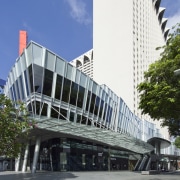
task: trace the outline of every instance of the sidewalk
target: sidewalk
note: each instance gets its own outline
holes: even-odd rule
[[[4,172],[0,172],[0,180],[48,180],[96,180],[179,180],[180,178],[180,171],[172,172],[165,172],[160,174],[154,175],[141,175],[141,173],[128,171],[115,171],[109,172],[105,171],[81,172],[38,172],[34,174],[28,173],[15,172],[11,171],[8,171]]]

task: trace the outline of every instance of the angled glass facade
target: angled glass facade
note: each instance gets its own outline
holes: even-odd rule
[[[29,153],[30,155],[28,163],[29,169],[50,170],[67,170],[108,170],[133,169],[137,160],[144,154],[148,154],[154,150],[154,147],[142,140],[143,138],[148,139],[153,137],[156,129],[155,127],[140,119],[131,112],[123,100],[114,93],[105,85],[99,85],[88,76],[57,55],[45,48],[34,42],[30,42],[22,55],[16,60],[15,64],[9,74],[5,88],[5,94],[15,101],[20,100],[25,103],[31,116],[36,122],[36,128],[31,130],[30,137],[31,141]],[[38,154],[34,150],[35,146],[40,146]],[[40,144],[34,140],[39,138],[41,142]]]

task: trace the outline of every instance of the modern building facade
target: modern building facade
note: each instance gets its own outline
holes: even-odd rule
[[[31,118],[35,119],[36,125],[29,133],[29,141],[24,152],[22,149],[22,156],[15,161],[15,171],[30,169],[34,172],[38,169],[41,170],[66,171],[83,170],[123,170],[134,169],[139,158],[142,165],[137,168],[145,169],[150,168],[152,161],[156,169],[158,160],[154,157],[154,161],[149,155],[157,153],[165,144],[169,145],[168,141],[164,140],[158,136],[158,130],[155,125],[151,124],[147,121],[146,124],[134,114],[130,110],[123,100],[105,85],[99,85],[88,76],[54,53],[34,42],[30,42],[28,46],[17,60],[9,74],[5,87],[5,94],[13,100],[22,100],[27,106]],[[159,137],[159,141],[164,143],[154,144],[153,137]],[[152,142],[148,143],[142,140],[143,135]]]
[[[94,2],[94,50],[89,51],[75,59],[69,63],[56,54],[34,42],[30,42],[25,49],[21,52],[8,76],[5,88],[5,94],[14,101],[21,100],[26,104],[31,118],[35,120],[36,124],[30,131],[29,137],[29,141],[19,157],[14,161],[14,169],[25,171],[29,169],[33,172],[37,170],[65,171],[94,170],[140,170],[157,169],[159,163],[167,169],[171,169],[176,164],[180,154],[173,146],[169,147],[170,142],[164,135],[157,124],[150,122],[149,117],[141,117],[139,113],[135,110],[138,102],[135,87],[142,79],[143,73],[149,63],[160,55],[154,52],[154,48],[165,43],[167,33],[164,29],[166,20],[162,20],[164,9],[159,9],[160,0],[141,0],[133,1],[127,0],[120,1],[100,0]],[[172,158],[164,153],[168,146],[168,154],[172,154]],[[126,21],[123,15],[127,13],[127,9],[129,9]],[[93,61],[93,51],[95,56],[95,61]],[[128,95],[129,101],[124,97]],[[125,28],[120,27],[120,22]],[[98,14],[98,10],[103,12]],[[109,27],[107,22],[111,22]],[[147,17],[147,23],[144,21]]]

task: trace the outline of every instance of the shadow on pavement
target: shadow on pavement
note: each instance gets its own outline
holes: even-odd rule
[[[73,173],[67,172],[38,172],[34,174],[30,173],[15,173],[11,172],[3,173],[0,172],[0,180],[66,180],[67,178],[70,179],[76,178],[79,176],[75,176]]]

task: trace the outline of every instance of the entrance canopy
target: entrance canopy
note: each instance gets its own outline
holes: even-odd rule
[[[105,144],[112,147],[119,148],[123,148],[130,151],[142,154],[151,152],[154,148],[149,144],[143,141],[127,135],[127,134],[115,132],[111,130],[104,129],[95,127],[96,126],[88,126],[83,124],[79,124],[68,121],[61,120],[59,119],[48,118],[46,119],[39,119],[35,122],[37,122],[36,127],[33,131],[35,131],[32,134],[36,136],[41,135],[40,131],[48,131],[50,135],[54,136],[58,134],[62,134],[68,137],[76,137],[80,139],[83,139],[96,142],[97,143]],[[42,136],[45,136],[46,133],[42,133]]]

